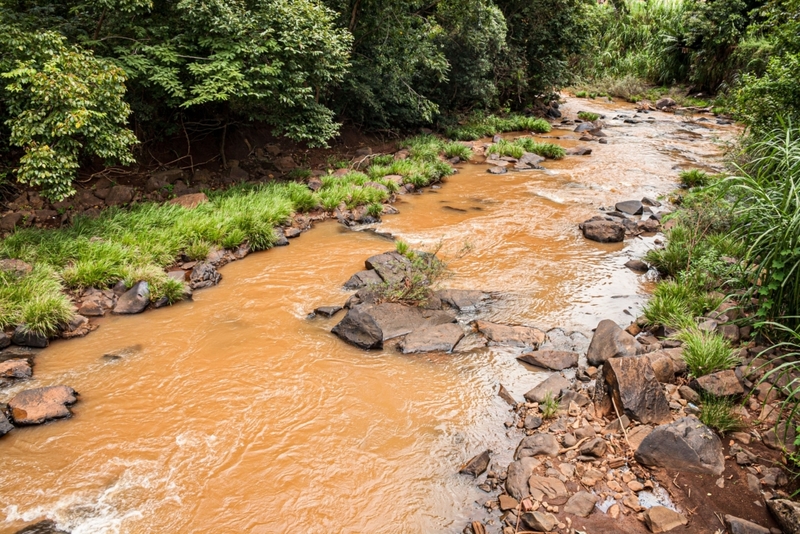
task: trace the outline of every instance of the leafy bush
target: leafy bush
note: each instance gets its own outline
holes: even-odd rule
[[[683,356],[692,377],[699,377],[719,371],[733,368],[740,363],[735,350],[731,348],[729,342],[718,333],[704,330],[692,326],[680,332],[676,337],[683,342]]]

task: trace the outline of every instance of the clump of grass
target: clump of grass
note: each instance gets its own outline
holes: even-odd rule
[[[695,325],[680,332],[676,337],[683,342],[683,356],[692,377],[699,377],[719,371],[730,369],[738,365],[740,361],[730,343],[718,333],[702,330]]]
[[[693,323],[691,312],[688,302],[682,296],[663,291],[658,295],[654,295],[644,308],[643,313],[648,322],[655,325],[663,325],[672,328],[683,328]],[[662,286],[657,286],[657,289]]]
[[[390,165],[394,160],[394,156],[391,154],[381,154],[373,157],[371,161],[371,165]]]
[[[701,187],[709,185],[710,179],[707,173],[698,169],[690,169],[692,170],[681,171],[679,175],[682,185],[688,188]]]
[[[380,203],[374,202],[367,205],[367,212],[370,216],[378,218],[383,212],[383,205]]]
[[[397,240],[395,246],[398,253],[402,255],[410,258],[412,253],[410,246],[407,242],[401,240]]]
[[[542,418],[546,420],[551,419],[555,417],[560,407],[560,402],[553,397],[552,393],[548,392],[545,397],[542,403],[540,403],[539,408],[542,414]]]
[[[587,91],[583,90],[575,92],[575,96],[578,98],[586,98],[587,96]]]
[[[63,287],[56,270],[50,266],[42,264],[35,266],[31,272],[21,276],[11,272],[0,271],[0,328],[21,325],[27,331],[50,337],[57,332],[60,325],[67,323],[74,315],[74,309],[70,300],[62,291]]]
[[[561,159],[565,157],[566,153],[565,149],[556,144],[539,142],[532,138],[527,137],[525,138],[519,138],[514,141],[514,143],[523,148],[524,151],[533,153],[549,159]]]
[[[418,252],[411,250],[407,244],[399,242],[395,247],[408,261],[398,262],[398,268],[405,273],[401,280],[384,282],[370,287],[376,296],[377,300],[385,302],[398,302],[416,305],[424,304],[430,297],[433,291],[440,282],[451,275],[446,263],[436,256],[441,248],[441,243],[431,252]]]
[[[525,150],[518,144],[501,139],[500,141],[491,145],[486,151],[487,154],[495,154],[499,156],[504,156],[516,158],[521,158]]]
[[[703,394],[701,397],[701,404],[699,418],[701,422],[707,426],[716,430],[724,436],[724,434],[741,430],[744,426],[743,420],[734,412],[735,406],[732,400],[723,397],[719,397],[709,394]]]
[[[594,122],[600,118],[600,115],[596,113],[584,111],[580,111],[577,115],[579,119],[590,122]]]
[[[444,156],[448,158],[452,158],[457,157],[464,161],[469,160],[473,153],[472,149],[465,145],[459,142],[451,142],[444,145],[443,150]]]
[[[489,116],[474,116],[462,126],[447,130],[446,135],[449,139],[457,141],[470,141],[500,133],[516,131],[527,131],[535,133],[545,133],[551,130],[550,124],[544,119],[513,114],[505,117]]]

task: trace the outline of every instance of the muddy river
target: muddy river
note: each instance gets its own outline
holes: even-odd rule
[[[72,533],[382,533],[459,532],[486,497],[472,479],[455,474],[462,462],[486,448],[494,450],[499,465],[510,459],[514,442],[501,431],[509,408],[495,393],[502,382],[517,398],[547,376],[518,364],[511,349],[484,348],[469,354],[406,356],[392,350],[365,352],[344,344],[328,331],[340,319],[306,319],[315,306],[344,303],[348,295],[340,287],[368,256],[394,248],[392,243],[372,233],[352,231],[328,221],[293,241],[291,246],[258,253],[224,267],[222,284],[196,293],[194,300],[137,316],[104,318],[99,330],[82,339],[55,343],[37,357],[34,381],[0,392],[1,403],[23,388],[67,383],[81,394],[73,419],[16,430],[0,440],[0,534],[10,533],[35,520],[50,518]],[[650,282],[622,266],[628,259],[643,255],[654,238],[637,238],[612,246],[585,241],[576,225],[616,201],[664,195],[676,186],[678,170],[689,167],[718,168],[722,150],[716,138],[731,138],[734,132],[694,118],[653,112],[654,121],[630,124],[607,120],[608,144],[589,143],[593,155],[545,162],[546,170],[489,176],[486,165],[465,165],[440,188],[400,198],[398,215],[386,216],[379,228],[424,249],[441,242],[456,276],[446,282],[449,287],[490,290],[500,297],[480,316],[503,322],[590,332],[600,319],[630,320],[640,311]],[[630,104],[572,101],[564,107],[571,118],[581,109],[634,117]],[[571,128],[548,133],[567,148],[579,143]],[[466,242],[470,253],[455,258]]]

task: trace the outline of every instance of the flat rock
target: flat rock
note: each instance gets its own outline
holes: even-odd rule
[[[487,169],[487,173],[498,175],[507,173],[508,171],[505,167],[499,166],[494,166]]]
[[[629,200],[616,203],[615,208],[617,211],[631,215],[638,215],[642,214],[643,210],[643,205],[641,201],[637,200]]]
[[[331,317],[333,316],[343,309],[341,306],[323,306],[315,309],[313,314],[325,317]]]
[[[400,350],[405,354],[414,353],[435,352],[451,352],[455,346],[464,336],[464,332],[461,326],[455,323],[447,323],[438,325],[422,327],[407,334],[400,344]]]
[[[446,289],[435,292],[441,301],[454,308],[462,312],[475,310],[484,302],[490,298],[488,294],[481,291],[475,290]]]
[[[48,346],[49,342],[47,337],[39,333],[27,331],[25,325],[21,325],[16,327],[12,336],[11,341],[16,345],[35,348],[44,348]]]
[[[44,520],[28,526],[16,532],[15,534],[69,534],[68,532],[58,529],[56,523],[51,520]]]
[[[652,533],[660,533],[667,532],[681,526],[686,525],[688,521],[686,517],[670,509],[663,506],[653,506],[644,512],[645,523]]]
[[[697,391],[718,396],[726,396],[741,395],[744,393],[744,389],[733,370],[726,370],[702,376],[693,380],[689,385]]]
[[[553,399],[557,399],[560,395],[562,389],[566,389],[570,387],[570,382],[565,378],[559,374],[553,374],[541,383],[524,394],[525,399],[530,402],[544,402],[549,394]]]
[[[635,259],[631,259],[623,265],[636,273],[643,274],[649,271],[649,266],[645,262]]]
[[[75,391],[71,387],[61,385],[25,390],[19,393],[8,403],[14,423],[21,425],[30,425],[39,424],[52,419],[68,417],[72,414],[67,406],[76,402],[77,400]]]
[[[592,149],[588,147],[584,146],[577,146],[566,150],[566,155],[571,155],[580,156],[591,155]]]
[[[402,282],[405,278],[409,276],[412,268],[411,261],[405,256],[395,251],[391,251],[368,258],[365,262],[366,268],[374,270],[382,280],[391,284],[397,284]]]
[[[767,506],[784,533],[788,533],[795,534],[800,533],[800,503],[787,499],[772,499],[766,501]]]
[[[519,506],[519,501],[511,496],[506,494],[501,494],[499,497],[499,506],[501,511],[505,511],[514,510]]]
[[[646,358],[628,357],[608,359],[603,366],[603,379],[606,390],[610,395],[618,410],[632,419],[645,423],[661,424],[671,420],[671,416],[668,401],[661,386],[657,380],[651,365]]]
[[[607,445],[605,441],[601,438],[595,438],[581,446],[580,450],[580,454],[586,456],[592,456],[598,458],[602,458],[605,454],[607,449]]]
[[[536,532],[549,532],[555,529],[558,523],[557,519],[553,514],[541,511],[524,512],[520,517],[521,522],[529,529]]]
[[[454,322],[455,317],[452,313],[439,311],[430,311],[397,303],[383,303],[379,304],[361,304],[351,307],[341,322],[334,327],[332,332],[347,342],[365,349],[382,348],[384,341],[405,335],[424,326],[435,326],[441,324]]]
[[[517,359],[529,364],[546,369],[559,371],[568,368],[577,366],[579,355],[574,352],[549,350],[540,350],[518,356]]]
[[[602,243],[611,243],[624,241],[625,233],[625,228],[622,223],[615,221],[611,221],[604,219],[593,219],[584,222],[580,226],[585,238],[594,241]]]
[[[636,461],[643,465],[663,467],[674,470],[719,476],[725,470],[724,456],[721,442],[714,432],[704,425],[696,417],[688,416],[674,422],[656,427],[641,443],[636,450],[635,455]]]
[[[726,514],[723,519],[731,534],[770,534],[770,530],[750,521]]]
[[[516,406],[517,402],[506,388],[501,384],[500,384],[498,392],[498,396],[499,396],[507,403],[512,406]]]
[[[382,283],[381,277],[373,270],[364,270],[353,274],[349,280],[344,284],[343,288],[350,290],[364,288],[373,285],[377,285]]]
[[[491,344],[513,346],[531,349],[536,349],[545,339],[545,333],[535,328],[524,326],[511,326],[487,322],[488,321],[476,320],[473,323],[477,330],[487,338]]]
[[[0,378],[26,379],[32,377],[32,371],[30,362],[26,359],[11,359],[0,362]]]
[[[554,457],[558,455],[560,451],[560,447],[557,439],[554,435],[547,433],[537,433],[530,436],[524,437],[520,442],[515,452],[515,458],[517,460],[528,457],[534,457],[540,455],[544,455]]]
[[[0,410],[0,436],[2,436],[13,430],[13,426],[8,420],[5,414]]]
[[[209,202],[209,200],[205,194],[201,192],[199,193],[188,194],[182,195],[171,200],[170,199],[170,204],[178,205],[188,209],[192,209],[196,207],[201,204]]]
[[[563,504],[569,495],[563,482],[557,478],[532,475],[528,481],[530,493],[534,500],[539,501],[546,501],[550,504]]]
[[[487,450],[472,458],[460,468],[459,473],[464,474],[471,475],[476,478],[484,472],[485,472],[489,465],[491,452],[490,450]]]
[[[575,515],[582,517],[588,517],[594,509],[599,498],[595,495],[586,491],[579,491],[570,497],[564,508],[564,513]]]
[[[542,464],[540,461],[532,457],[524,457],[508,465],[507,472],[507,477],[505,483],[506,492],[515,499],[520,501],[529,495],[528,481],[535,468]]]
[[[114,314],[135,314],[143,312],[149,304],[150,296],[149,284],[145,281],[140,281],[135,284],[127,291],[120,296],[113,310]]]
[[[634,356],[643,352],[643,348],[637,340],[613,321],[609,320],[602,320],[597,326],[589,346],[587,354],[587,361],[589,365],[598,366],[611,358]]]

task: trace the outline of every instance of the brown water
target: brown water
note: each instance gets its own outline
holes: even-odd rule
[[[328,332],[337,320],[305,319],[315,306],[342,303],[348,295],[339,287],[369,256],[393,248],[391,243],[367,232],[353,232],[329,221],[293,241],[291,246],[256,254],[225,267],[220,286],[197,292],[194,301],[136,316],[104,318],[100,329],[83,339],[55,343],[36,358],[35,379],[24,388],[66,383],[82,394],[71,420],[15,430],[0,441],[0,533],[10,533],[32,521],[48,517],[75,533],[253,532],[354,533],[457,532],[487,498],[470,479],[455,474],[461,462],[489,447],[500,464],[508,461],[514,442],[501,432],[508,408],[495,394],[501,381],[517,398],[547,375],[530,371],[514,360],[515,351],[492,348],[456,355],[404,356],[391,351],[362,352],[341,342]],[[484,165],[466,165],[441,188],[401,199],[397,216],[386,217],[379,228],[423,248],[442,241],[445,256],[452,256],[467,241],[472,252],[451,262],[456,274],[449,286],[497,291],[501,296],[482,316],[504,322],[581,330],[586,333],[602,318],[624,319],[639,312],[649,282],[621,266],[652,246],[652,238],[637,238],[620,245],[601,245],[584,240],[576,227],[599,207],[628,198],[654,197],[674,189],[678,168],[718,165],[720,153],[714,136],[731,137],[732,131],[700,127],[689,119],[654,113],[656,124],[625,125],[609,120],[609,145],[590,144],[594,155],[546,163],[547,170],[491,176]],[[579,109],[632,115],[631,105],[582,102],[567,105],[571,117]],[[572,137],[556,141],[572,147],[578,134],[556,130],[549,135]],[[120,361],[101,359],[111,351],[124,354]],[[3,402],[22,387],[0,393]],[[680,133],[687,128],[703,137]]]

